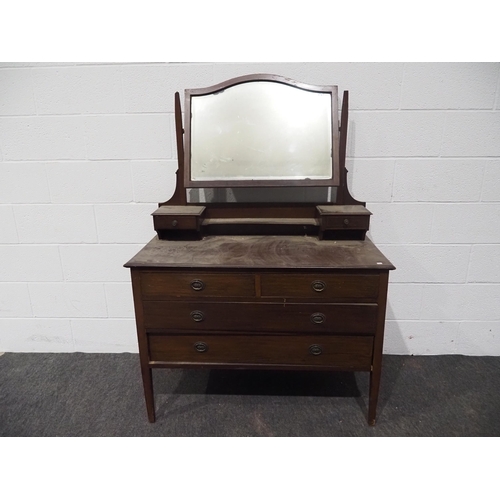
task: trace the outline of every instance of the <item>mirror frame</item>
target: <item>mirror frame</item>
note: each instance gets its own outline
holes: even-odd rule
[[[291,79],[271,74],[253,74],[231,79],[210,87],[185,90],[185,115],[184,174],[184,183],[186,188],[221,187],[261,187],[266,186],[270,187],[299,186],[338,186],[340,182],[338,99],[338,86],[320,86],[301,83]],[[332,106],[331,112],[332,150],[332,174],[330,178],[324,179],[300,179],[238,180],[191,180],[191,120],[192,116],[191,105],[192,96],[201,96],[215,94],[235,85],[263,81],[287,85],[305,91],[330,94]]]

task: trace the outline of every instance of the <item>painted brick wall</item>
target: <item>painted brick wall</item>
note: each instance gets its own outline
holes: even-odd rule
[[[500,63],[387,63],[125,64],[1,63],[0,68],[0,351],[65,351],[110,352],[137,351],[129,273],[121,266],[154,235],[150,214],[158,202],[168,199],[174,188],[175,158],[173,93],[188,88],[207,86],[241,74],[262,72],[275,73],[313,84],[339,84],[339,90],[349,89],[351,105],[348,163],[352,193],[374,213],[370,235],[398,268],[391,276],[385,353],[500,355]]]

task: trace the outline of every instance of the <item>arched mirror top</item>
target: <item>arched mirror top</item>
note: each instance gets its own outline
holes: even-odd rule
[[[257,74],[235,78],[207,88],[185,90],[185,187],[313,186],[337,186],[339,182],[339,149],[338,90],[336,86],[318,86],[301,83],[277,75]]]

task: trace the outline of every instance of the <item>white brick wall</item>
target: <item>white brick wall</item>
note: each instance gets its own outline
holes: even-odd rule
[[[373,214],[370,235],[398,268],[391,275],[387,316],[386,353],[500,355],[500,63],[188,63],[88,64],[56,63],[0,64],[0,351],[70,352],[137,352],[129,271],[121,266],[154,235],[150,212],[173,193],[176,162],[173,102],[174,91],[206,86],[247,73],[275,73],[313,84],[336,84],[350,91],[350,118],[348,144],[349,181],[354,197],[365,201]]]

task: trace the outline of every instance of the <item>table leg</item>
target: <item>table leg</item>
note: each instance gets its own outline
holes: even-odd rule
[[[147,411],[149,422],[154,423],[155,421],[155,410],[154,397],[152,375],[152,369],[146,366],[146,367],[142,366],[141,368],[143,381],[144,392],[146,404]]]
[[[371,427],[375,425],[376,418],[376,414],[378,399],[380,385],[381,373],[381,366],[375,367],[375,365],[370,373],[369,407],[368,412],[368,423]]]

